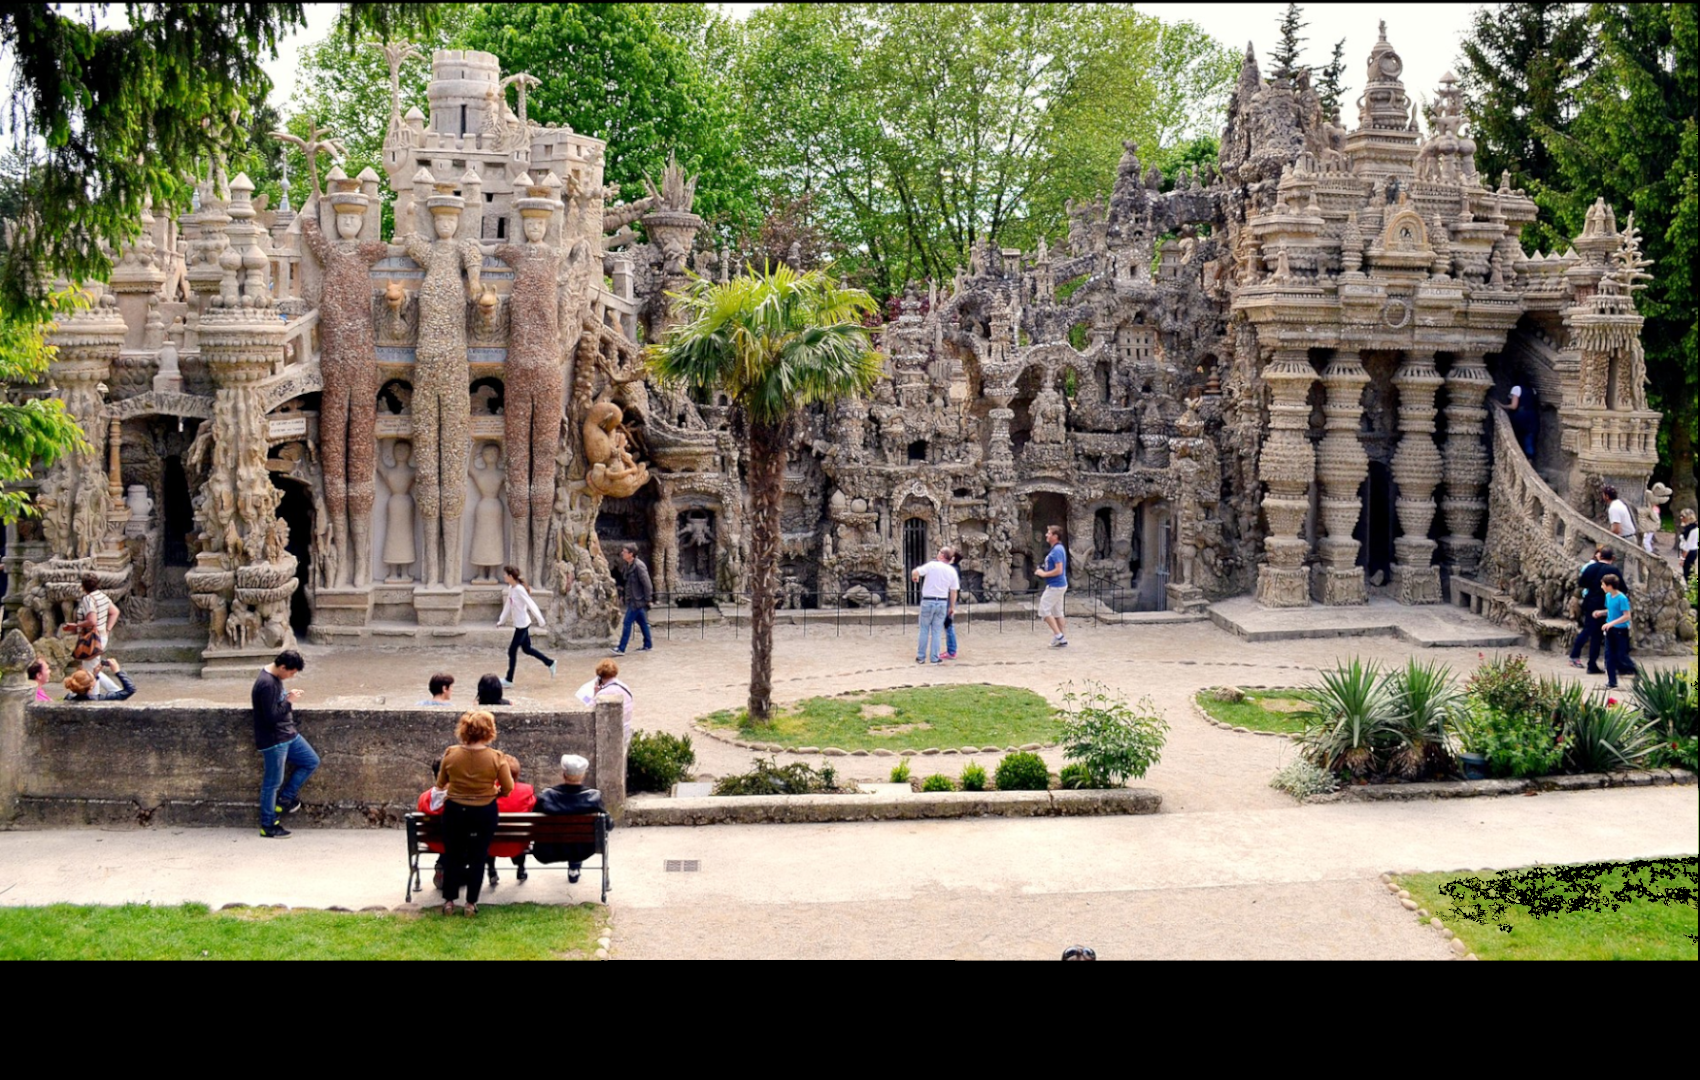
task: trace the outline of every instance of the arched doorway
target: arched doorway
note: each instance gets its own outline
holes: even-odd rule
[[[1378,572],[1390,574],[1394,559],[1394,540],[1398,534],[1395,513],[1394,486],[1389,465],[1372,459],[1369,464],[1368,476],[1363,485],[1361,498],[1362,510],[1359,525],[1353,536],[1361,542],[1358,563],[1372,579]]]
[[[910,574],[915,568],[929,561],[931,557],[928,541],[928,522],[922,517],[911,517],[904,520],[902,532],[902,549],[905,580],[909,603],[918,604],[920,599],[920,584],[911,579]]]
[[[283,494],[276,515],[287,524],[289,531],[287,549],[297,560],[297,587],[291,597],[290,624],[298,637],[305,637],[312,620],[312,602],[309,592],[312,575],[311,560],[315,521],[313,499],[307,486],[301,482],[285,481],[274,477],[274,484]]]

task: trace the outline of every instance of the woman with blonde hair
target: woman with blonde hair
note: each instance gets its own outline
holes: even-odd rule
[[[498,735],[494,717],[488,711],[477,710],[462,714],[456,725],[457,744],[443,752],[435,788],[444,793],[444,855],[445,869],[443,914],[452,915],[462,887],[466,889],[465,915],[475,916],[490,845],[498,820],[497,798],[509,795],[515,787],[507,757],[490,745]]]

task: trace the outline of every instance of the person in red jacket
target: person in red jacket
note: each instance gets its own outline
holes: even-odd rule
[[[497,800],[498,813],[526,813],[532,811],[536,801],[533,785],[520,782],[520,762],[511,755],[505,755],[515,786],[510,794]],[[516,877],[521,882],[528,880],[524,842],[494,842],[489,849],[490,858],[488,879],[492,888],[500,882],[493,860],[499,857],[511,858],[517,868]],[[432,807],[433,788],[428,788],[420,794],[417,803],[418,812],[433,816],[442,815],[442,806]],[[443,886],[443,872],[440,857],[433,875],[434,887],[440,891]],[[427,849],[441,856],[444,846],[439,842],[430,842]],[[431,774],[436,775],[441,763],[433,760]]]

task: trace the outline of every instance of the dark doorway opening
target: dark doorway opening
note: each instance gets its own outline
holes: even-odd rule
[[[1394,543],[1397,533],[1393,479],[1388,464],[1371,460],[1368,475],[1360,491],[1362,510],[1358,527],[1353,536],[1361,543],[1358,563],[1371,578],[1379,572],[1390,575],[1394,560]]]
[[[290,624],[298,637],[304,637],[311,623],[312,611],[309,587],[311,580],[311,541],[314,534],[314,508],[311,496],[305,484],[289,482],[274,482],[283,495],[276,515],[287,524],[289,531],[287,549],[297,560],[297,588],[291,596]]]
[[[928,542],[928,524],[925,519],[913,517],[904,520],[902,535],[904,570],[908,599],[911,604],[918,604],[920,599],[920,583],[911,580],[909,576],[911,571],[929,561],[931,557]]]
[[[596,523],[596,538],[613,575],[623,587],[626,569],[621,553],[624,543],[635,544],[637,557],[649,565],[651,561],[653,511],[659,496],[656,481],[652,480],[634,495],[623,499],[604,498]]]
[[[162,480],[162,560],[166,567],[186,567],[191,565],[189,538],[194,529],[190,487],[180,455],[172,455],[163,459]]]

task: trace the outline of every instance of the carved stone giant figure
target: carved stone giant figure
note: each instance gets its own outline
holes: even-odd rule
[[[461,518],[464,511],[469,458],[470,406],[466,344],[466,303],[480,292],[482,256],[476,242],[457,240],[464,200],[458,196],[440,193],[428,199],[437,239],[430,242],[416,235],[406,240],[406,254],[425,270],[418,300],[419,320],[413,402],[413,432],[418,471],[416,490],[417,506],[424,523],[424,581],[427,588],[457,588],[461,582]]]
[[[324,384],[320,417],[321,452],[326,500],[335,550],[345,554],[332,587],[368,585],[371,571],[371,513],[374,503],[374,421],[378,383],[372,331],[370,267],[387,253],[387,245],[375,240],[359,241],[367,207],[367,196],[357,190],[333,190],[328,196],[336,216],[337,242],[326,238],[318,225],[316,201],[302,217],[302,237],[324,269],[320,304],[321,366]]]

